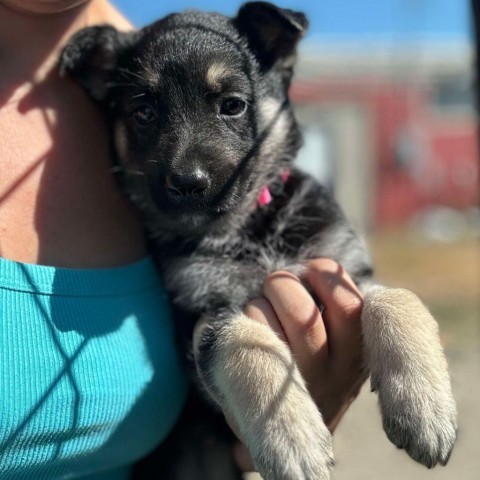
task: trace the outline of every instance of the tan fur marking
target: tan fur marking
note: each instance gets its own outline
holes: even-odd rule
[[[224,400],[222,407],[227,414],[234,419],[259,471],[265,480],[326,480],[330,478],[330,469],[333,463],[331,436],[315,404],[310,396],[290,350],[268,326],[258,323],[243,315],[236,315],[222,330],[222,335],[216,346],[217,354],[213,371],[213,379]]]
[[[222,77],[224,77],[227,72],[227,66],[221,63],[215,63],[210,65],[206,73],[206,81],[208,86],[213,90],[219,89]]]
[[[265,124],[269,124],[279,113],[281,108],[281,104],[279,100],[273,97],[268,97],[261,100],[260,104],[260,108]]]
[[[456,437],[456,408],[451,389],[447,365],[438,334],[438,325],[424,305],[413,293],[407,290],[376,287],[366,293],[362,321],[366,361],[371,372],[372,388],[378,392],[385,430],[390,440],[398,446],[405,448],[411,457],[429,467],[447,462]]]

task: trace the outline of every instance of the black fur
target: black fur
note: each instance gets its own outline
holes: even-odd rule
[[[135,33],[120,33],[108,26],[89,28],[75,35],[64,50],[61,61],[61,72],[66,72],[85,89],[106,115],[111,131],[112,149],[124,189],[144,216],[157,259],[176,310],[175,320],[188,350],[194,325],[202,314],[212,320],[202,340],[196,360],[198,372],[212,395],[221,395],[209,381],[216,340],[231,312],[241,310],[247,301],[260,295],[262,284],[267,274],[281,268],[300,274],[307,259],[323,256],[332,258],[343,265],[360,287],[370,282],[372,275],[370,260],[365,248],[326,189],[292,166],[302,141],[288,97],[296,46],[308,26],[304,15],[261,2],[244,5],[235,19],[192,11],[171,15]],[[269,185],[273,198],[270,204],[258,207],[256,200],[263,185]],[[211,65],[217,65],[218,86],[207,80]],[[170,470],[160,478],[182,478]],[[286,168],[292,171],[285,183],[280,177]],[[233,470],[231,474],[223,471],[224,480],[239,474]],[[238,115],[230,113],[242,108],[243,101],[247,109]]]

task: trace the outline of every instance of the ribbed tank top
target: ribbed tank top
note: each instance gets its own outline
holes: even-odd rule
[[[65,269],[19,263],[0,258],[0,479],[5,480],[50,480],[63,479],[122,480],[127,478],[132,464],[159,444],[172,427],[184,403],[187,382],[174,345],[173,328],[166,295],[150,258],[122,267],[97,270]]]

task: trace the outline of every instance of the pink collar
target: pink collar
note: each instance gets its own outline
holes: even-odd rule
[[[267,205],[271,203],[272,199],[273,199],[269,188],[266,184],[261,190],[257,199],[257,202],[258,206],[262,207]],[[285,184],[288,180],[291,174],[291,170],[290,169],[286,169],[282,171],[281,176],[282,183]]]

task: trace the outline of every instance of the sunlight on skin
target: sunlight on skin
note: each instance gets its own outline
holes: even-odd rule
[[[17,261],[78,268],[106,267],[124,264],[138,260],[145,255],[142,231],[138,217],[120,194],[111,174],[106,131],[102,117],[81,90],[67,79],[59,79],[56,69],[59,55],[68,38],[82,27],[109,22],[121,30],[132,29],[131,24],[105,0],[80,1],[24,1],[0,0],[0,146],[0,171],[5,172],[0,178],[0,242],[2,256]]]
[[[13,194],[19,185],[27,181],[30,176],[33,175],[45,160],[45,156],[41,156],[37,161],[33,162],[31,166],[27,169],[21,175],[16,178],[8,185],[6,187],[2,192],[0,189],[0,203],[8,201],[8,197]]]

